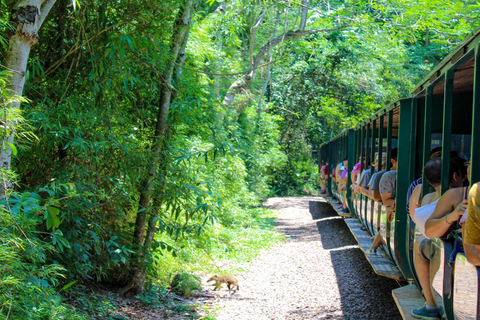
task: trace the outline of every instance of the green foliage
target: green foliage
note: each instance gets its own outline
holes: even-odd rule
[[[171,290],[185,297],[189,297],[196,292],[202,289],[200,278],[194,275],[183,272],[181,273],[177,273],[173,278],[171,284]]]
[[[270,49],[268,60],[284,57],[274,63],[256,70],[249,86],[239,90],[233,106],[227,109],[220,102],[237,76],[227,75],[251,69],[251,60],[271,38],[298,28],[299,3],[234,0],[225,2],[205,1],[199,3],[191,26],[184,70],[176,64],[171,87],[173,98],[168,115],[159,114],[163,85],[171,62],[172,34],[183,1],[96,1],[74,8],[59,2],[44,22],[39,43],[32,48],[26,74],[25,94],[30,101],[7,95],[8,72],[0,71],[0,94],[3,98],[0,119],[8,119],[3,135],[16,134],[14,143],[3,139],[1,147],[14,153],[12,171],[0,172],[1,176],[17,183],[17,190],[2,202],[5,212],[0,255],[5,261],[0,286],[2,316],[6,314],[12,301],[12,313],[27,318],[67,317],[56,290],[71,290],[83,280],[104,281],[121,285],[128,281],[131,271],[147,265],[149,282],[167,287],[168,275],[183,269],[193,273],[210,268],[227,258],[232,264],[221,268],[236,272],[262,248],[276,244],[281,238],[271,228],[274,218],[271,212],[257,208],[262,200],[273,195],[315,194],[318,184],[317,166],[311,158],[312,151],[329,138],[367,118],[381,106],[407,95],[414,84],[478,23],[479,4],[470,0],[451,2],[440,0],[415,2],[400,0],[310,2],[307,29],[337,28],[335,32],[318,33],[276,45]],[[157,232],[151,248],[134,247],[135,223],[144,214]],[[2,65],[8,43],[9,18],[12,1],[0,0],[3,8],[0,13],[0,56]],[[100,297],[92,302],[87,295],[78,299],[85,313],[107,315],[113,307],[108,298],[103,306]],[[155,138],[158,119],[167,116],[167,132]],[[262,9],[267,13],[258,29],[253,28]],[[139,201],[146,193],[149,197],[148,209],[140,207]],[[145,304],[156,303],[147,296],[141,296]],[[180,280],[188,289],[195,286],[187,280]],[[6,107],[22,101],[22,109]],[[146,257],[138,266],[137,255]]]
[[[64,280],[65,269],[57,263],[47,263],[47,257],[55,251],[54,246],[50,243],[43,240],[43,235],[36,230],[41,216],[35,198],[24,195],[12,194],[12,198],[23,199],[22,205],[16,204],[10,209],[5,200],[0,206],[0,295],[0,315],[4,317],[8,315],[12,319],[83,319],[74,310],[64,304],[56,289]],[[65,291],[69,285],[64,285]]]
[[[275,211],[259,208],[243,208],[231,205],[223,208],[224,212],[218,215],[221,219],[225,218],[227,222],[219,222],[207,227],[197,238],[185,237],[174,242],[164,234],[157,236],[157,241],[164,241],[172,244],[176,253],[176,257],[166,253],[162,254],[157,250],[154,255],[152,269],[150,273],[152,283],[156,282],[162,287],[168,287],[172,278],[165,276],[183,270],[196,274],[205,272],[214,273],[231,273],[236,274],[244,271],[243,266],[257,256],[260,251],[273,246],[284,238],[272,229],[275,224]]]

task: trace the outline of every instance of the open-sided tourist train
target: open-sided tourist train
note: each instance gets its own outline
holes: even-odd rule
[[[429,159],[431,148],[442,146],[442,194],[448,189],[449,151],[454,149],[471,161],[471,184],[480,181],[480,28],[464,41],[425,77],[411,93],[410,97],[394,102],[354,128],[347,130],[327,143],[321,145],[318,151],[319,163],[337,164],[348,157],[349,170],[361,159],[365,167],[372,166],[375,153],[383,149],[389,160],[392,147],[398,147],[395,210],[389,220],[386,207],[350,189],[351,175],[349,171],[346,190],[341,192],[332,178],[328,177],[326,199],[345,220],[377,274],[398,280],[403,286],[393,291],[393,295],[404,318],[411,318],[410,311],[424,303],[413,263],[413,243],[415,227],[406,211],[408,189],[411,182],[423,175],[422,169]],[[432,259],[438,262],[439,267],[433,280],[433,286],[439,302],[444,306],[447,319],[480,319],[479,288],[479,269],[468,263],[463,252],[461,233],[447,239],[434,239],[435,255]],[[372,239],[377,233],[381,233],[386,243],[375,253],[366,252],[372,243]],[[376,169],[380,170],[380,160]]]

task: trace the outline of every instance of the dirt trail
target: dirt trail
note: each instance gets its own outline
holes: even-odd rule
[[[223,292],[221,298],[215,303],[220,309],[216,314],[218,320],[244,319],[249,320],[272,319],[401,319],[391,295],[391,290],[397,286],[395,281],[375,275],[342,219],[320,197],[298,197],[294,198],[270,198],[265,205],[280,211],[276,229],[288,235],[286,241],[259,255],[251,264],[248,271],[239,277],[240,291],[232,295]]]

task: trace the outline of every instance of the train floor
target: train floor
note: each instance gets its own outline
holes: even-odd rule
[[[356,319],[402,319],[392,296],[392,290],[399,287],[396,281],[385,277],[378,276],[373,270],[342,217],[341,218],[322,197],[292,197],[290,198],[272,198],[267,201],[266,205],[279,211],[277,230],[286,235],[286,241],[262,253],[246,267],[246,272],[238,276],[240,291],[232,295],[225,294],[215,301],[213,308],[218,308],[215,319]]]

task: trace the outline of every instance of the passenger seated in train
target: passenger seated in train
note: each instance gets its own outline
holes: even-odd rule
[[[334,177],[333,177],[336,184],[337,184],[337,188],[339,187],[339,183],[342,171],[344,171],[340,168],[342,167],[342,162],[339,162],[335,167]]]
[[[340,165],[339,172],[338,185],[339,183],[338,187],[340,191],[344,191],[346,189],[346,185],[348,181],[348,158],[346,157],[342,162]]]
[[[439,266],[432,266],[430,260],[434,253],[431,240],[425,237],[425,223],[428,219],[437,209],[441,200],[440,194],[441,186],[441,158],[437,157],[429,161],[424,168],[424,173],[427,181],[436,191],[429,193],[423,197],[418,208],[415,208],[415,198],[419,198],[421,193],[421,185],[417,186],[414,191],[410,200],[410,213],[414,212],[412,219],[416,223],[421,234],[416,235],[414,247],[414,265],[426,302],[425,306],[412,310],[412,316],[421,319],[441,319],[444,312],[442,307],[437,305],[432,285],[434,275]],[[447,193],[453,190],[463,188],[456,188],[459,183],[459,177],[463,177],[467,174],[463,159],[456,157],[450,158],[449,187],[451,188]]]
[[[384,173],[380,180],[379,187],[381,200],[386,207],[390,208],[388,212],[388,219],[389,223],[393,212],[395,203],[396,172],[397,166],[397,148],[393,148],[391,152],[391,158],[390,160],[392,165],[390,171]],[[377,252],[376,251],[381,244],[385,244],[385,241],[382,236],[381,233],[377,233],[370,248],[367,251],[367,253]]]
[[[326,188],[326,182],[328,178],[328,162],[325,164],[322,163],[320,167],[320,182],[321,188],[320,193],[323,194],[327,193]]]
[[[382,160],[381,166],[382,170],[373,174],[369,182],[368,181],[369,193],[369,197],[373,199],[373,200],[377,202],[381,202],[382,200],[379,190],[379,186],[381,178],[386,171],[384,170],[386,161],[386,154],[382,152],[381,162]],[[373,165],[375,168],[377,165],[375,162]]]
[[[360,172],[362,168],[362,164],[361,161],[357,163],[356,163],[351,172],[351,180],[352,182],[351,187],[354,193],[358,193],[359,191],[358,185],[360,181],[361,176]]]
[[[425,306],[412,310],[412,316],[420,319],[424,316],[434,319],[441,319],[441,310],[439,310],[432,287],[431,264],[431,244],[432,240],[427,239],[422,234],[418,234],[415,239],[414,246],[414,265],[421,286],[423,290],[424,297],[426,302]],[[427,181],[436,191],[429,193],[423,197],[421,201],[419,200],[421,195],[421,183],[416,187],[410,199],[410,213],[413,220],[418,222],[420,216],[432,213],[440,197],[441,183],[441,158],[437,157],[429,161],[424,168],[424,173]]]
[[[361,193],[368,197],[370,197],[370,193],[368,185],[372,175],[372,169],[373,168],[369,167],[362,172],[360,180],[358,184],[358,188]],[[374,163],[377,163],[378,155],[378,153],[375,153],[375,158]],[[375,173],[375,166],[373,169]]]
[[[467,187],[462,187],[468,184],[469,170],[469,161],[455,156],[450,162],[450,169],[451,185],[454,184],[448,191],[443,194],[435,208],[435,210],[425,224],[425,236],[429,238],[440,238],[449,233],[453,228],[458,227],[457,221],[461,218],[467,208],[468,201],[467,200],[468,192]]]
[[[480,183],[478,182],[472,186],[468,196],[468,205],[466,221],[463,227],[463,243],[466,257],[468,261],[472,264],[476,266],[480,266]]]
[[[329,166],[329,170],[328,170],[330,178],[333,178],[334,182],[335,180],[335,166],[336,165],[332,164]]]
[[[419,195],[421,191],[420,186],[417,190],[418,194],[413,199],[414,202],[411,205],[410,201],[412,194],[417,186],[422,184],[422,177],[421,177],[416,180],[414,180],[410,185],[407,194],[407,204],[406,211],[412,218],[413,219],[414,210],[410,211],[410,207],[417,208],[420,206],[419,200]],[[442,153],[442,147],[436,147],[430,151],[430,160],[435,159],[433,158],[441,157]],[[459,155],[458,151],[454,150],[450,150],[450,156],[451,158],[456,157],[460,156]]]
[[[385,206],[389,208],[394,207],[395,201],[396,181],[397,159],[397,148],[391,149],[391,170],[383,174],[380,181],[379,186],[379,190],[382,202]]]
[[[338,170],[336,174],[337,187],[339,191],[345,191],[346,189],[346,185],[348,181],[348,157],[346,157],[343,161],[339,163],[339,166],[337,166]],[[347,195],[344,193],[342,193],[342,204],[343,202],[342,208],[346,210],[346,204],[347,202],[345,196]]]

